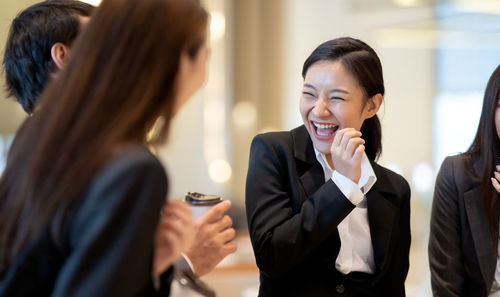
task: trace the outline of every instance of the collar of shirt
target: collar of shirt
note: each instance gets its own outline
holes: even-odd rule
[[[359,180],[358,185],[361,191],[364,195],[368,192],[375,183],[377,179],[370,162],[366,154],[367,153],[363,153],[361,164],[361,175]],[[334,171],[326,160],[326,156],[320,152],[314,147],[315,154],[318,161],[322,166],[325,170],[326,174],[328,171],[328,176],[325,176],[325,180],[330,179]]]

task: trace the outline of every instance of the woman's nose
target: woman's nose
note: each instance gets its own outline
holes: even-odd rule
[[[316,117],[325,117],[330,116],[329,103],[325,98],[319,98],[321,99],[317,100],[313,109],[313,112]]]

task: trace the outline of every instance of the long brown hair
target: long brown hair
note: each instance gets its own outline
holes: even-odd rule
[[[304,79],[309,68],[314,64],[321,61],[341,61],[349,73],[355,77],[365,94],[365,103],[370,98],[377,94],[384,95],[385,90],[381,63],[375,51],[367,44],[360,40],[349,37],[343,37],[327,41],[318,46],[310,55],[304,63],[302,73]],[[376,160],[382,152],[382,134],[380,122],[378,116],[374,115],[373,117],[366,119],[360,129],[366,142],[365,145],[365,151],[369,160]]]
[[[40,99],[39,107],[31,118],[25,122],[16,136],[10,152],[6,168],[0,180],[0,275],[22,248],[32,240],[44,228],[49,227],[54,240],[58,241],[64,216],[69,206],[76,201],[93,176],[106,162],[120,145],[132,142],[146,144],[147,132],[159,117],[163,117],[158,135],[152,142],[161,142],[166,138],[176,95],[176,80],[181,54],[186,53],[194,59],[204,42],[206,35],[207,13],[196,0],[104,0],[94,13],[90,22],[75,43],[69,65],[48,87]]]
[[[481,196],[483,204],[487,213],[489,222],[492,242],[493,247],[497,247],[498,241],[498,228],[499,230],[498,215],[494,212],[498,203],[499,195],[493,187],[490,179],[496,169],[496,165],[500,164],[500,142],[495,123],[495,116],[500,98],[500,64],[492,74],[487,85],[484,96],[482,109],[477,131],[473,142],[469,148],[464,154],[464,167],[475,182],[479,183],[481,191]],[[495,254],[498,251],[494,248]]]

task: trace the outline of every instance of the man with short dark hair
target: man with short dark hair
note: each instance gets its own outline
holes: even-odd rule
[[[15,97],[27,113],[32,114],[36,109],[37,101],[52,76],[56,75],[58,70],[63,68],[70,54],[70,47],[82,27],[89,19],[94,7],[88,4],[73,0],[48,0],[29,7],[18,15],[12,23],[4,54],[4,64],[7,81],[7,88],[10,94]],[[198,277],[207,274],[225,257],[236,250],[236,245],[230,242],[235,236],[231,218],[223,214],[230,209],[230,201],[224,201],[211,208],[206,214],[195,221],[197,228],[196,238],[193,245],[176,264],[176,273],[195,273]],[[185,275],[189,279],[193,276]]]
[[[8,93],[16,98],[26,112],[32,114],[38,98],[46,86],[52,73],[58,68],[62,68],[64,62],[69,55],[69,48],[79,32],[82,24],[86,22],[93,10],[93,6],[83,2],[68,0],[49,0],[34,5],[21,12],[13,21],[10,30],[5,49],[3,62],[5,69]]]

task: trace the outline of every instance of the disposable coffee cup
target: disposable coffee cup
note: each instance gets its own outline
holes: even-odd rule
[[[197,219],[207,212],[210,208],[224,200],[218,195],[211,195],[203,194],[195,192],[187,192],[185,195],[185,200],[191,207],[193,217],[193,221]]]

